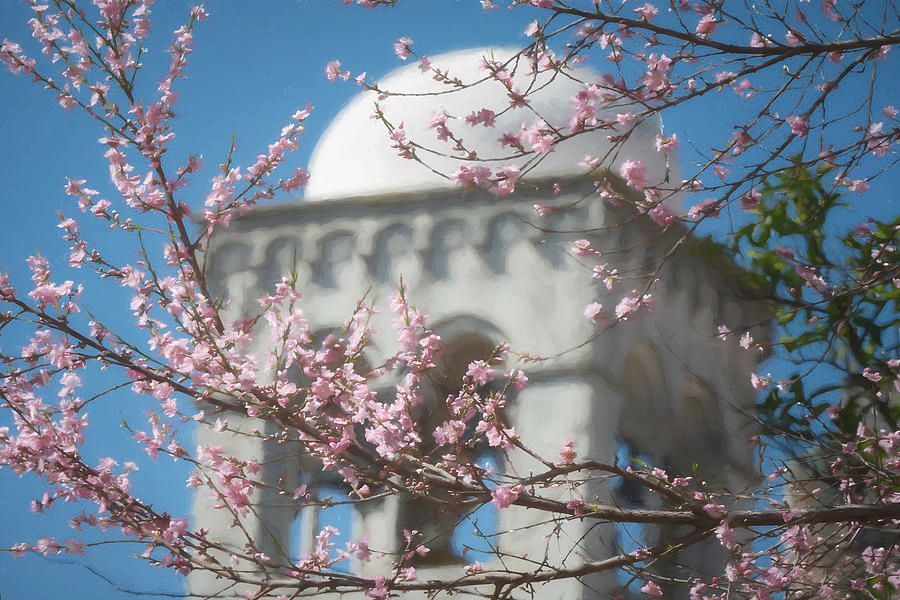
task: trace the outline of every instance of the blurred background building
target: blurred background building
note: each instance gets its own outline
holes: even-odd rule
[[[516,153],[498,141],[503,132],[530,126],[539,116],[552,126],[564,125],[572,113],[571,98],[600,76],[586,69],[533,77],[524,61],[511,74],[515,90],[534,90],[530,109],[509,110],[509,90],[493,79],[468,87],[439,83],[413,65],[396,70],[378,84],[396,95],[359,94],[334,119],[313,152],[305,201],[257,209],[214,236],[206,265],[215,292],[229,299],[232,319],[249,314],[259,298],[288,272],[297,272],[304,294],[303,307],[321,337],[340,328],[364,295],[385,302],[403,278],[413,302],[430,316],[429,324],[443,339],[445,376],[433,380],[432,402],[452,394],[469,361],[486,357],[504,341],[515,351],[549,358],[526,366],[530,385],[511,400],[506,416],[526,447],[554,461],[564,440],[572,439],[580,456],[609,461],[637,455],[660,467],[687,473],[698,462],[701,472],[736,483],[750,479],[752,460],[741,410],[755,401],[749,382],[753,357],[709,334],[721,322],[737,327],[765,321],[733,265],[694,240],[663,261],[683,232],[676,226],[665,232],[626,204],[606,203],[593,194],[595,176],[585,176],[584,155],[601,158],[604,170],[615,174],[624,159],[642,159],[651,184],[677,183],[679,175],[654,146],[658,128],[645,122],[614,152],[604,130],[573,137],[539,159],[508,196],[462,187],[450,178],[460,165],[488,164],[494,169],[516,160],[479,162]],[[351,539],[368,538],[371,549],[386,553],[351,568],[365,577],[388,572],[395,553],[403,551],[403,529],[418,529],[431,539],[432,552],[417,567],[421,581],[460,573],[476,557],[489,569],[532,570],[536,560],[574,570],[636,544],[651,544],[663,533],[650,526],[629,530],[589,519],[545,522],[546,514],[513,507],[491,514],[492,506],[480,510],[481,527],[506,533],[492,539],[506,559],[465,549],[468,544],[488,549],[464,514],[448,505],[394,497],[343,507]],[[277,489],[290,490],[302,484],[323,495],[342,493],[343,482],[306,457],[300,444],[265,442],[253,437],[200,428],[197,443],[223,446],[228,454],[262,463],[264,487],[257,492],[255,508],[241,523],[276,566],[311,549],[326,510],[302,509]],[[622,296],[656,278],[653,309],[598,336],[583,309],[597,301],[611,310]],[[505,62],[513,54],[508,50],[473,49],[432,57],[433,66],[466,83],[485,80],[484,58]],[[194,527],[209,528],[210,538],[241,548],[246,538],[228,511],[209,509],[217,501],[202,487],[194,501]],[[537,586],[535,598],[600,598],[620,583],[613,571]],[[591,277],[591,264],[569,253],[570,242],[586,238],[624,278],[612,291]],[[582,485],[582,496],[630,506],[648,506],[639,492],[597,480]],[[475,459],[520,476],[544,467],[516,449],[503,457],[485,452]],[[192,595],[230,597],[242,591],[206,572],[195,572],[188,581]],[[395,351],[388,313],[374,316],[375,347],[366,359],[373,366]],[[446,154],[418,151],[421,162],[399,157],[387,125],[404,129],[408,138]],[[478,157],[453,152],[453,141],[439,142],[430,123],[444,112],[451,128]],[[464,117],[487,107],[500,115],[493,126],[465,126]],[[230,429],[271,431],[272,425],[229,413]],[[709,544],[681,557],[702,566],[719,559]],[[442,417],[433,404],[420,412],[424,431],[431,432]],[[612,118],[630,107],[610,105],[601,117]],[[533,210],[536,204],[559,208],[538,219]],[[540,490],[543,495],[568,498],[568,489]],[[384,119],[372,118],[377,106]]]

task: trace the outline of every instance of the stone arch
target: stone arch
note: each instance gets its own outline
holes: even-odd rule
[[[619,422],[619,431],[623,439],[641,454],[657,454],[666,450],[659,445],[662,440],[657,423],[662,423],[662,428],[671,424],[672,409],[668,380],[659,355],[655,348],[647,342],[635,342],[624,356],[619,374],[619,384],[625,398]]]
[[[514,213],[502,213],[493,218],[488,224],[486,230],[487,235],[482,248],[484,259],[489,268],[496,274],[506,273],[508,269],[508,260],[513,249],[526,239],[526,224]]]
[[[356,239],[352,232],[345,231],[336,231],[325,236],[318,241],[318,258],[313,268],[313,279],[320,286],[326,288],[338,288],[355,256]]]
[[[377,281],[385,285],[395,285],[402,276],[405,281],[414,281],[418,274],[418,260],[415,253],[413,239],[413,230],[410,226],[398,223],[389,226],[379,233],[375,241],[374,253],[370,260],[370,269]]]
[[[422,389],[425,400],[415,415],[423,440],[422,449],[425,454],[438,447],[433,437],[434,430],[447,419],[448,413],[444,401],[447,396],[458,393],[463,378],[471,361],[489,359],[501,340],[499,330],[483,320],[471,317],[458,317],[435,323],[433,330],[442,337],[441,363],[434,368],[423,382]],[[401,501],[398,513],[398,530],[413,529],[420,531],[431,551],[418,562],[423,565],[440,565],[466,562],[464,558],[455,548],[455,544],[466,537],[459,530],[468,526],[465,511],[454,507],[450,499],[437,498],[434,503],[417,498],[406,498]],[[477,462],[484,460],[498,461],[488,447],[476,447],[466,460]],[[474,422],[466,435],[474,435]]]
[[[454,258],[463,250],[467,240],[465,222],[459,219],[452,219],[438,224],[433,230],[428,259],[428,267],[430,272],[436,280],[450,279],[452,267],[455,262]]]
[[[216,247],[214,252],[209,253],[205,267],[205,275],[209,284],[213,300],[228,300],[236,301],[235,296],[240,294],[238,289],[234,289],[235,278],[239,280],[246,279],[246,275],[251,269],[250,261],[253,248],[250,244],[229,239]],[[247,282],[251,288],[255,282]]]
[[[272,290],[282,277],[288,276],[297,269],[300,259],[300,244],[298,238],[287,236],[281,236],[273,240],[266,246],[259,284],[263,290],[268,292]]]

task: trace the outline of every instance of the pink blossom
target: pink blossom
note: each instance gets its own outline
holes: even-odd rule
[[[646,3],[642,6],[635,9],[634,8],[634,12],[638,14],[643,20],[647,21],[651,20],[659,14],[659,10],[653,5],[649,3]]]
[[[646,60],[647,68],[643,80],[644,85],[651,91],[664,91],[670,86],[668,77],[672,62],[670,58],[665,54],[663,54],[657,58],[655,52]]]
[[[688,216],[695,219],[702,216],[711,217],[717,217],[720,213],[720,204],[717,199],[711,198],[712,199],[707,199],[693,206],[689,209]]]
[[[734,548],[737,544],[737,537],[732,529],[725,520],[715,528],[716,536],[724,547],[728,549]]]
[[[474,111],[469,115],[465,119],[466,124],[472,126],[480,124],[486,127],[494,127],[495,123],[495,112],[487,108],[483,108],[477,111]]]
[[[817,270],[813,267],[798,263],[793,266],[794,267],[795,272],[803,278],[809,287],[811,287],[820,293],[825,293],[828,289],[828,283],[818,274]]]
[[[755,391],[759,391],[768,390],[770,383],[770,378],[766,376],[762,376],[752,372],[751,377],[751,384]]]
[[[713,13],[707,13],[701,18],[696,27],[695,32],[698,36],[705,38],[714,33],[719,24]]]
[[[627,160],[622,163],[619,172],[628,185],[637,189],[642,189],[647,185],[646,172],[646,168],[642,161],[638,160]]]
[[[883,377],[880,373],[868,367],[863,370],[863,377],[875,383],[877,383],[881,381]]]
[[[755,31],[751,35],[750,42],[750,46],[755,48],[759,48],[766,47],[770,45],[770,40],[766,37]]]
[[[666,227],[677,221],[677,218],[669,206],[664,204],[658,204],[658,205],[649,210],[647,214],[658,225]]]
[[[572,512],[574,516],[579,517],[584,516],[586,504],[585,500],[579,498],[575,498],[566,502],[566,508]]]
[[[532,208],[535,216],[542,218],[547,216],[552,213],[556,211],[556,208],[550,205],[544,204],[534,204]]]
[[[478,186],[483,185],[490,180],[491,170],[488,166],[479,164],[471,167],[464,165],[459,166],[452,178],[460,184],[465,185]]]
[[[325,70],[327,79],[330,81],[334,81],[339,78],[345,80],[349,79],[350,75],[349,71],[341,71],[341,62],[338,60],[333,60],[328,63]]]
[[[382,600],[390,596],[390,591],[386,584],[386,580],[384,576],[379,575],[374,578],[374,586],[370,588],[366,591],[366,596],[373,599]]]
[[[522,127],[519,138],[523,141],[521,142],[530,146],[532,151],[536,153],[545,153],[550,152],[553,148],[556,138],[552,130],[545,121],[539,120],[528,128]]]
[[[480,573],[484,571],[483,565],[479,561],[475,561],[475,562],[464,567],[464,572],[468,575],[474,575]]]
[[[851,180],[847,188],[853,192],[857,192],[861,193],[869,190],[869,185],[867,181],[863,179]]]
[[[618,303],[615,309],[616,318],[622,320],[628,320],[631,316],[642,308],[648,309],[652,308],[652,295],[648,294],[638,295],[636,291],[632,291],[632,295],[623,297]]]
[[[654,598],[658,598],[663,597],[664,594],[662,588],[654,582],[648,581],[645,585],[640,588],[640,590],[643,594]]]
[[[762,200],[762,195],[758,190],[752,189],[740,197],[740,207],[744,210],[756,210],[759,206]]]
[[[599,258],[601,254],[599,251],[592,247],[591,242],[585,239],[580,239],[571,243],[570,248],[571,252],[576,256],[581,257],[591,257],[591,256]]]
[[[505,509],[512,505],[521,493],[521,489],[517,487],[511,488],[506,485],[500,485],[491,492],[492,502],[498,509]]]
[[[570,439],[566,439],[559,453],[559,459],[556,464],[560,466],[573,464],[577,456],[577,453],[574,448],[574,441]]]
[[[595,323],[600,324],[606,323],[608,320],[602,312],[603,307],[602,304],[594,302],[587,305],[584,312],[585,317],[589,320]]]
[[[754,94],[753,90],[752,83],[749,79],[743,78],[732,87],[732,90],[739,96],[745,99],[751,98]]]
[[[470,363],[467,371],[466,376],[472,379],[475,384],[484,386],[494,378],[494,370],[483,360],[478,360]]]
[[[411,46],[414,43],[412,39],[404,36],[400,38],[394,43],[393,48],[396,55],[398,57],[402,60],[407,60],[412,54]]]
[[[624,127],[628,127],[636,120],[636,116],[633,112],[629,111],[624,113],[618,113],[616,116],[615,121],[619,126]]]
[[[676,134],[672,134],[672,136],[665,138],[660,135],[657,135],[655,145],[657,151],[661,151],[667,154],[669,154],[678,148],[679,142]]]
[[[786,118],[786,122],[791,126],[791,134],[801,137],[806,136],[809,130],[806,119],[801,116],[790,116]]]

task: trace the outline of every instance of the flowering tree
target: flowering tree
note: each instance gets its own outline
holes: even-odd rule
[[[900,415],[893,399],[898,384],[896,216],[848,227],[836,214],[843,202],[864,203],[871,180],[893,168],[893,147],[899,135],[895,109],[881,104],[878,79],[891,73],[890,50],[900,39],[897,9],[892,3],[822,1],[820,5],[765,2],[582,3],[584,7],[548,0],[512,3],[534,20],[524,29],[533,42],[504,62],[485,57],[483,79],[464,82],[416,52],[411,38],[397,40],[396,54],[447,86],[447,93],[491,82],[505,86],[511,111],[523,111],[527,125],[498,133],[505,154],[493,157],[464,143],[466,127],[495,127],[500,114],[485,107],[466,115],[436,115],[433,139],[412,139],[392,116],[378,111],[400,156],[433,168],[431,157],[452,158],[459,166],[444,174],[462,185],[510,195],[557,145],[585,133],[607,131],[612,148],[605,156],[585,157],[585,173],[597,183],[583,202],[625,203],[639,216],[685,239],[730,214],[723,245],[768,299],[777,322],[777,341],[769,343],[724,323],[708,335],[733,338],[748,352],[766,351],[794,369],[783,378],[760,371],[748,383],[760,391],[758,445],[781,448],[766,455],[767,484],[754,490],[729,490],[690,473],[670,473],[655,465],[606,463],[559,439],[559,456],[535,456],[544,469],[524,477],[494,472],[465,459],[479,445],[530,452],[503,421],[503,409],[511,391],[529,385],[525,371],[507,368],[509,347],[471,364],[443,405],[439,424],[425,432],[412,416],[422,400],[422,382],[439,362],[441,343],[402,285],[391,302],[401,351],[373,368],[359,360],[371,340],[371,306],[362,300],[341,333],[315,343],[299,295],[303,282],[288,273],[259,303],[258,312],[230,320],[207,282],[201,255],[212,234],[255,205],[302,187],[310,175],[303,169],[278,177],[277,168],[296,147],[311,109],[299,109],[254,165],[239,166],[227,155],[200,208],[184,200],[199,158],[173,165],[167,153],[174,137],[176,87],[191,54],[193,28],[208,16],[202,6],[192,10],[168,50],[171,66],[150,97],[138,93],[152,1],[56,0],[33,6],[31,28],[45,58],[33,57],[14,41],[3,40],[0,61],[97,123],[115,194],[108,200],[87,181],[70,178],[64,189],[80,210],[133,240],[139,262],[120,264],[82,236],[75,218],[63,216],[59,225],[70,248],[68,267],[129,288],[140,341],[112,329],[78,302],[83,282],[55,278],[47,258],[30,256],[31,284],[0,277],[3,333],[29,336],[27,345],[4,353],[0,397],[9,426],[0,428],[0,466],[44,478],[48,490],[32,507],[41,512],[60,502],[80,502],[86,511],[72,525],[112,530],[145,546],[144,560],[179,572],[206,571],[244,586],[246,597],[298,597],[325,590],[358,591],[376,599],[405,591],[466,591],[499,598],[549,582],[616,570],[626,574],[623,586],[657,598],[688,588],[692,597],[891,597],[900,585],[895,537],[900,511]],[[515,505],[541,512],[549,523],[573,520],[671,526],[672,537],[572,568],[536,561],[529,571],[489,568],[477,561],[442,579],[419,580],[415,569],[432,540],[411,530],[390,569],[372,578],[349,574],[342,565],[380,552],[360,539],[338,548],[331,528],[321,530],[312,553],[295,559],[263,554],[248,532],[244,548],[227,547],[183,518],[160,512],[131,493],[133,466],[110,457],[90,462],[83,453],[89,412],[109,389],[85,398],[91,374],[111,370],[124,374],[129,390],[159,402],[133,436],[152,458],[164,454],[198,466],[188,483],[210,491],[239,528],[260,486],[260,463],[229,456],[216,447],[187,448],[178,432],[194,421],[225,430],[227,422],[207,418],[200,406],[216,406],[267,422],[347,481],[357,503],[377,495],[449,499],[469,514],[488,502],[501,511]],[[690,133],[660,130],[656,148],[672,165],[663,181],[652,181],[642,160],[625,156],[612,174],[608,166],[638,126],[701,103],[728,105],[727,135],[706,148],[692,145],[691,173],[683,181],[674,168],[675,151]],[[574,77],[572,66],[599,58],[607,60],[612,74],[582,84],[566,123],[546,119],[528,101],[537,89],[518,86],[522,73]],[[659,272],[650,274],[611,311],[590,304],[585,325],[599,336],[650,311]],[[584,497],[580,483],[597,476],[625,482],[660,500],[658,510],[620,508],[603,497]],[[679,556],[712,539],[722,546],[723,573],[677,569]],[[571,250],[610,288],[631,275],[610,270],[588,242],[575,240]],[[84,553],[82,541],[47,538],[15,545],[13,552]],[[328,79],[349,79],[385,97],[394,93],[332,61],[325,69]],[[390,371],[400,380],[390,399],[374,394],[372,381]],[[331,504],[302,488],[278,491],[300,504]],[[278,341],[262,352],[250,350],[259,334]],[[545,492],[562,486],[572,494],[563,502]],[[566,208],[538,205],[535,220]],[[688,211],[673,208],[682,196],[692,199]],[[154,255],[152,237],[163,240],[162,252]]]

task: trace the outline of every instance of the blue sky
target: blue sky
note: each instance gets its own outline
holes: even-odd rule
[[[186,81],[179,83],[177,138],[172,152],[178,157],[202,153],[206,167],[198,182],[207,181],[227,151],[232,135],[238,137],[238,163],[247,164],[274,139],[293,111],[311,102],[316,108],[303,137],[303,146],[286,167],[306,165],[315,140],[356,89],[353,85],[327,83],[322,70],[328,61],[339,57],[354,73],[364,70],[376,76],[400,64],[391,50],[393,41],[406,34],[416,39],[418,49],[430,55],[467,46],[524,44],[523,28],[532,17],[524,11],[482,11],[477,0],[423,0],[403,3],[395,10],[368,10],[343,6],[339,0],[286,0],[263,2],[214,1],[206,4],[212,16],[198,28]],[[4,72],[0,74],[0,98],[4,98],[0,125],[0,179],[3,183],[3,217],[0,221],[0,271],[9,271],[14,280],[25,281],[24,257],[39,250],[53,262],[64,262],[67,253],[56,228],[57,211],[76,212],[63,191],[66,176],[86,178],[91,186],[109,192],[107,169],[94,123],[81,114],[62,112],[53,97],[26,80]],[[137,424],[147,406],[125,391],[104,400],[106,409],[93,412],[90,432],[98,436],[85,451],[136,460],[145,468],[134,478],[138,495],[175,514],[187,515],[190,497],[183,484],[187,469],[163,460],[151,465],[120,425],[123,418]],[[125,596],[79,565],[57,565],[64,559],[29,556],[17,559],[0,553],[0,592],[5,600],[73,598],[113,599]],[[65,522],[75,509],[62,507],[42,516],[28,512],[29,500],[43,492],[39,482],[0,470],[0,547],[50,534],[61,540],[69,536]],[[136,546],[129,553],[116,546],[92,553],[83,561],[130,590],[182,592],[182,581],[170,571],[152,568],[128,557],[143,550]],[[155,8],[150,48],[155,51],[147,60],[146,81],[154,86],[168,61],[161,53],[170,41],[169,33],[185,20],[189,3],[178,0],[160,0]],[[722,135],[717,123],[726,117],[724,103],[676,113],[666,126],[701,145]],[[110,285],[91,283],[82,303],[103,315],[110,324],[129,327],[129,315],[115,303],[124,296]],[[31,52],[28,6],[21,0],[0,2],[0,36],[19,41]],[[898,179],[892,176],[873,186],[871,196],[881,199],[856,210],[853,220],[871,210],[879,214],[896,213],[896,200],[890,189]],[[134,262],[133,249],[113,242],[108,251]],[[884,98],[899,98],[897,77],[884,81]],[[201,184],[189,191],[189,202],[199,206],[205,191]],[[98,239],[103,229],[84,223],[87,239]],[[6,352],[17,340],[2,340]]]

